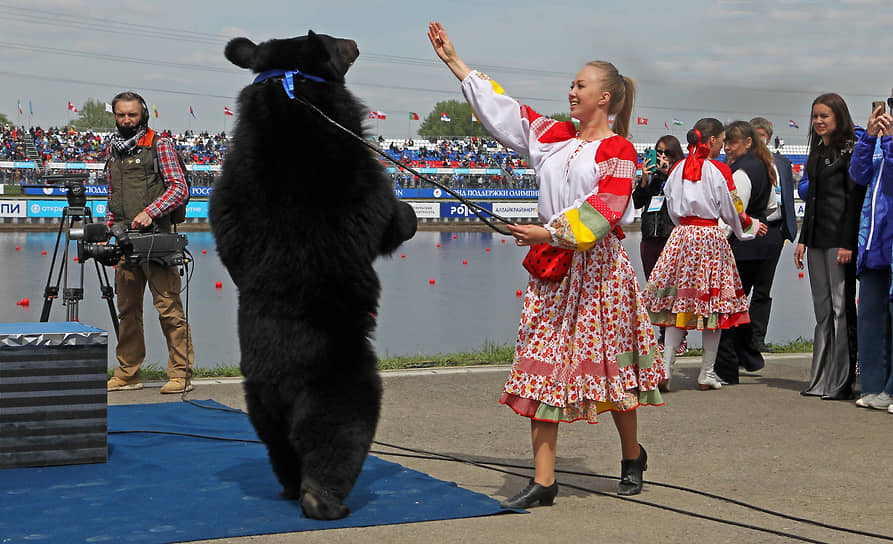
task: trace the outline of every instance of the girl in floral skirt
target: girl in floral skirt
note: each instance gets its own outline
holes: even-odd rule
[[[647,457],[637,438],[636,408],[642,404],[662,405],[658,384],[665,376],[650,322],[641,301],[636,275],[620,242],[623,235],[618,225],[632,222],[634,211],[630,198],[638,157],[631,143],[623,137],[627,133],[635,89],[632,80],[621,76],[612,64],[598,60],[587,64],[576,74],[568,96],[571,114],[581,125],[548,119],[503,94],[500,86],[481,73],[470,69],[461,61],[440,23],[430,23],[427,34],[436,52],[461,82],[464,95],[485,128],[503,144],[527,156],[536,171],[539,188],[538,212],[543,225],[510,225],[518,246],[532,246],[524,265],[533,273],[526,289],[513,366],[500,401],[530,420],[536,474],[525,489],[501,504],[508,508],[525,508],[537,503],[551,506],[559,488],[554,473],[559,422],[587,421],[595,424],[599,413],[610,410],[620,437],[622,458],[619,494],[629,495],[640,493]],[[612,131],[608,116],[615,115]]]
[[[721,218],[740,240],[751,240],[757,233],[764,235],[767,227],[746,215],[741,199],[737,195],[729,166],[715,160],[724,143],[724,126],[714,118],[703,118],[687,134],[689,156],[673,169],[664,187],[668,212],[676,225],[649,278],[644,300],[652,321],[656,325],[667,327],[664,354],[668,372],[666,389],[670,388],[669,379],[672,374],[677,347],[686,329],[702,330],[703,346],[702,366],[698,379],[699,388],[705,390],[722,388],[714,369],[721,330],[749,322],[748,303],[730,246],[718,223]]]

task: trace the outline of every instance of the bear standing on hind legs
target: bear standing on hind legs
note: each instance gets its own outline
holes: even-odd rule
[[[375,432],[380,410],[381,384],[371,340],[381,287],[372,262],[380,255],[390,254],[415,233],[418,222],[411,207],[395,198],[392,182],[368,149],[301,102],[308,101],[341,125],[361,136],[366,109],[344,86],[344,75],[359,53],[355,42],[310,32],[305,36],[256,44],[245,38],[235,38],[226,45],[225,56],[233,63],[260,75],[240,92],[238,118],[220,179],[213,188],[209,213],[219,255],[239,290],[238,326],[245,393],[250,420],[267,447],[272,467],[283,487],[282,496],[299,500],[306,517],[337,520],[350,512],[344,502],[359,475]]]

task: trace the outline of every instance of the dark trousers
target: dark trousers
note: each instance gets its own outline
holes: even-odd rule
[[[764,361],[761,353],[754,343],[753,326],[750,323],[723,330],[720,339],[717,357],[714,369],[719,378],[730,384],[737,384],[739,380],[738,367],[742,366],[749,371],[755,371],[764,367]],[[744,292],[748,296],[753,288],[755,277],[760,273],[761,269],[769,265],[768,260],[755,260],[751,261],[736,261]]]
[[[640,254],[643,266],[646,285],[650,275],[664,248],[668,238],[658,237],[653,237],[640,240]],[[658,340],[659,344],[664,344],[665,336],[665,327],[659,327]]]
[[[749,312],[755,345],[759,348],[764,345],[768,327],[772,302],[771,291],[777,266],[784,244],[784,239],[781,233],[782,222],[767,224],[770,231],[766,236],[772,241],[773,245],[771,256],[765,260],[753,279],[753,291],[750,303]]]
[[[859,355],[861,366],[861,390],[863,394],[877,394],[882,392],[893,395],[893,354],[890,347],[893,342],[893,305],[889,298],[891,279],[891,273],[889,268],[881,270],[865,268],[862,272],[859,285],[858,343],[861,348]]]

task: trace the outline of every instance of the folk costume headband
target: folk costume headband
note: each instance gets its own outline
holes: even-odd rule
[[[709,155],[710,150],[706,143],[702,142],[702,135],[699,129],[695,129],[697,140],[697,144],[690,144],[688,147],[689,154],[684,163],[683,179],[695,182],[701,180],[703,162]]]

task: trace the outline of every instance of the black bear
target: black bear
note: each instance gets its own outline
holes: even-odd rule
[[[224,54],[232,63],[260,74],[239,95],[238,117],[220,178],[211,194],[209,216],[219,255],[239,290],[238,327],[246,402],[251,422],[267,447],[272,467],[283,487],[282,496],[299,500],[306,517],[337,520],[350,512],[344,501],[357,479],[372,442],[380,412],[381,384],[370,336],[375,326],[380,284],[372,263],[378,256],[391,253],[416,232],[417,220],[411,206],[398,200],[381,165],[364,145],[303,103],[310,103],[355,134],[362,135],[366,108],[345,88],[344,75],[360,53],[354,41],[309,32],[307,36],[266,41],[257,45],[243,37],[229,41]]]

